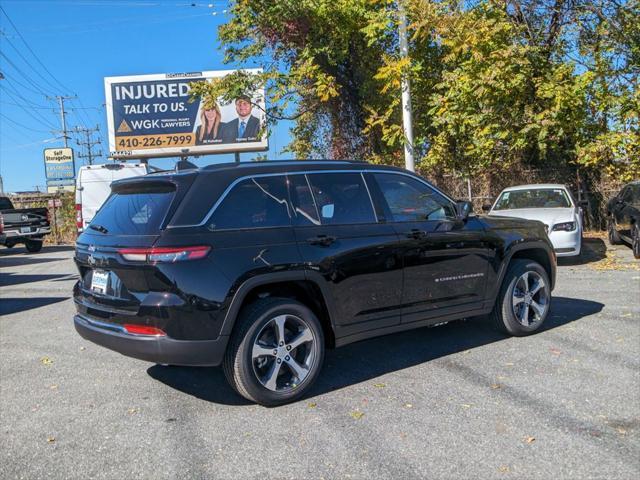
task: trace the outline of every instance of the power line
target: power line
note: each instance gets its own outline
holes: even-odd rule
[[[45,95],[22,84],[20,84],[20,87],[24,88],[26,90],[39,96],[46,97],[46,95]],[[11,79],[5,76],[2,83],[8,83],[6,84],[12,83]],[[17,91],[14,86],[13,88],[15,92],[16,91]]]
[[[22,41],[33,56],[43,68],[64,90],[68,90],[49,70],[31,48],[15,25],[2,6],[0,4],[0,11],[2,11],[5,16]]]
[[[37,122],[41,123],[44,122],[48,127],[55,128],[55,126],[49,121],[45,118],[44,117],[40,117],[40,118],[35,115],[27,110],[24,105],[19,105],[17,106],[21,109],[29,116]],[[18,100],[8,91],[5,92],[15,101],[18,102]],[[35,112],[36,114],[40,114],[39,112]]]
[[[99,126],[95,126],[97,127],[92,129],[86,128],[75,127],[74,131],[78,133],[82,133],[86,136],[86,141],[82,142],[77,140],[76,143],[80,146],[85,146],[87,154],[78,155],[78,158],[87,158],[89,165],[92,165],[95,158],[102,156],[102,152],[100,151],[95,153],[92,151],[92,147],[101,143],[100,141],[94,141],[92,138],[92,132],[99,132]]]
[[[117,0],[102,0],[98,1],[78,0],[4,0],[4,3],[11,3],[18,2],[22,4],[28,3],[65,5],[80,6],[102,6],[109,7],[113,6],[137,8],[138,7],[201,7],[212,8],[214,3],[227,5],[229,2],[225,0],[211,0],[207,2],[196,3],[192,2],[167,2],[157,1],[153,2],[149,1]]]
[[[20,57],[38,76],[47,84],[54,88],[54,90],[58,88],[54,85],[41,74],[39,70],[34,67],[11,41],[10,39],[3,34],[6,40],[9,44],[16,52]]]
[[[55,35],[58,36],[62,33],[66,35],[87,33],[101,31],[113,30],[122,27],[130,28],[131,24],[119,21],[116,17],[113,21],[107,22],[103,27],[107,28],[82,28],[85,26],[80,24],[80,30],[69,30],[62,32],[39,32],[39,36]],[[155,20],[149,20],[149,17],[143,17],[135,21],[143,22],[144,25],[157,24],[195,18],[202,18],[226,13],[226,9],[220,12],[212,12],[179,16],[169,16],[165,15],[160,17],[153,17]]]
[[[68,148],[68,139],[71,138],[67,135],[66,120],[66,113],[67,113],[64,109],[64,100],[70,100],[78,97],[72,97],[59,95],[55,97],[59,103],[61,122],[62,130],[52,132],[54,133],[58,132],[61,133],[64,140],[64,146]]]
[[[33,104],[35,105],[29,105],[30,108],[44,110],[51,110],[51,106],[43,106],[37,105]],[[3,104],[15,106],[20,106],[23,104],[10,102],[0,100],[0,104]]]
[[[13,123],[18,126],[22,128],[36,132],[45,133],[49,133],[48,131],[44,130],[40,130],[34,129],[18,122],[12,119],[1,113],[0,112],[0,117],[1,117],[8,121]]]
[[[0,51],[0,56],[2,56],[25,80],[35,88],[37,89],[39,93],[45,96],[47,95],[46,91],[40,86],[33,81],[29,75],[25,73],[8,57],[4,53]]]

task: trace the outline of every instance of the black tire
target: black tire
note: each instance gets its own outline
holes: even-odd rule
[[[632,234],[632,248],[633,254],[636,259],[640,259],[640,224],[636,223],[633,227]]]
[[[610,245],[619,245],[623,242],[622,241],[614,225],[613,219],[609,216],[607,223],[608,237]]]
[[[301,397],[315,381],[321,369],[324,358],[325,347],[322,326],[313,312],[303,304],[291,299],[283,298],[270,297],[260,299],[245,307],[240,314],[227,348],[223,362],[224,373],[230,385],[243,397],[253,402],[266,406],[275,406],[291,402]],[[285,388],[281,391],[270,390],[260,381],[252,356],[253,347],[259,335],[263,333],[273,319],[282,315],[288,315],[303,322],[304,326],[309,328],[313,336],[310,346],[300,353],[312,355],[312,360],[308,368],[308,372],[300,384]],[[279,371],[285,370],[283,375],[292,374],[293,370],[283,361]],[[277,357],[266,357],[266,362],[275,361]],[[297,350],[293,349],[291,354],[292,358]]]
[[[535,261],[526,259],[514,259],[510,264],[504,278],[494,307],[489,317],[494,327],[500,331],[509,335],[516,336],[524,336],[532,334],[540,328],[548,316],[550,308],[551,296],[551,287],[548,275],[544,268]],[[543,280],[546,290],[546,303],[544,303],[544,311],[540,321],[535,321],[528,326],[521,323],[516,315],[513,297],[515,293],[514,290],[520,279],[526,272],[532,272]],[[537,294],[533,298],[541,299],[541,294]]]
[[[42,250],[43,243],[44,242],[40,241],[29,240],[25,242],[25,246],[28,251],[32,253],[36,253]]]

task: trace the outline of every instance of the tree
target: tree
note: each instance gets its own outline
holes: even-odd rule
[[[404,138],[401,124],[400,81],[404,74],[411,79],[414,110],[414,149],[421,167],[440,172],[454,171],[470,177],[478,172],[503,172],[515,165],[538,168],[574,166],[631,177],[638,174],[638,82],[640,50],[640,0],[405,0],[409,16],[410,61],[398,56],[397,0],[236,0],[231,7],[232,18],[218,30],[228,61],[245,65],[261,60],[266,70],[258,77],[241,72],[209,85],[195,86],[194,94],[228,98],[266,81],[270,120],[294,119],[290,149],[297,157],[364,158],[378,163],[401,164]]]
[[[268,115],[270,119],[294,119],[296,123],[292,131],[293,139],[288,148],[299,157],[318,156],[333,158],[354,158],[367,156],[381,149],[376,137],[362,135],[365,126],[366,106],[377,93],[372,87],[374,75],[381,63],[380,51],[370,46],[362,29],[366,27],[375,2],[363,0],[286,0],[275,2],[260,0],[237,0],[231,7],[232,20],[220,27],[219,36],[226,49],[225,61],[245,64],[258,59],[266,59],[264,74],[252,76],[241,73],[208,86],[202,84],[193,91],[197,95],[229,93],[265,81],[270,105]]]

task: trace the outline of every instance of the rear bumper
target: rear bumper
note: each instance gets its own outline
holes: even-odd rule
[[[126,333],[118,324],[98,322],[79,315],[74,315],[74,324],[77,332],[87,340],[130,357],[155,363],[185,366],[217,366],[221,364],[229,336],[221,336],[215,340],[177,340],[167,337],[153,337]]]
[[[19,230],[7,230],[6,228],[4,233],[7,239],[11,239],[28,238],[33,236],[37,236],[46,235],[51,233],[51,227],[31,227],[31,231],[27,232],[22,232]]]

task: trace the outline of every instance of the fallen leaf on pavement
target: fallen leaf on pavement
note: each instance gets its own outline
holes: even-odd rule
[[[53,360],[46,356],[44,358],[43,356],[40,360],[43,365],[51,365],[53,362]]]
[[[50,387],[49,388],[53,390],[57,389],[58,387],[58,386],[54,384],[55,385],[50,385]]]
[[[310,408],[315,408],[317,407],[317,403],[313,402],[310,402],[306,405]]]
[[[495,390],[497,389],[501,389],[502,387],[502,385],[500,384],[492,384],[490,387],[490,388]]]
[[[377,388],[382,388],[386,387],[386,384],[384,383],[375,383],[373,386]]]
[[[56,438],[51,436],[47,438],[47,442],[50,443],[56,442],[54,441],[57,439],[54,439]]]
[[[531,444],[536,441],[535,437],[529,436],[528,437],[524,437],[526,438],[524,439],[527,444]]]
[[[504,466],[501,466],[497,469],[502,473],[506,473],[510,471],[510,468],[508,466],[502,465]]]
[[[462,404],[460,405],[464,408],[471,408],[472,406],[472,404]]]
[[[552,354],[556,355],[560,355],[561,353],[561,351],[559,349],[555,348],[550,348],[549,350]]]
[[[410,403],[405,403],[404,406],[406,408],[413,408],[413,405]]]
[[[364,416],[364,413],[360,411],[352,411],[354,412],[350,412],[350,414],[354,419],[359,420]]]

